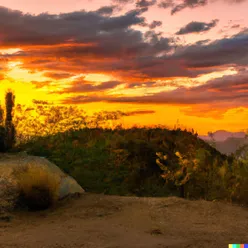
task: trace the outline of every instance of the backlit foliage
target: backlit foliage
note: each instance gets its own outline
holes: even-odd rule
[[[16,106],[14,123],[16,127],[17,131],[17,138],[19,142],[24,142],[38,136],[45,136],[54,134],[60,132],[64,132],[70,130],[78,130],[84,128],[91,128],[103,126],[108,127],[113,127],[112,123],[120,118],[126,114],[120,111],[114,112],[103,111],[95,113],[91,116],[87,115],[85,111],[78,107],[74,106],[58,105],[54,105],[50,103],[41,101],[34,101],[32,106],[21,105],[19,104]]]

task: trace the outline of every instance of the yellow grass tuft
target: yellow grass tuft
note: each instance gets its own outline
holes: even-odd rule
[[[14,172],[16,176],[20,193],[20,198],[21,204],[25,204],[30,210],[38,210],[45,209],[53,205],[58,200],[58,196],[60,181],[60,176],[57,175],[51,172],[48,168],[40,166],[35,166],[30,163],[24,167],[20,168]]]

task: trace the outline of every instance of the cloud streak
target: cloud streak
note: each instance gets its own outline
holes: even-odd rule
[[[215,19],[208,23],[204,22],[198,22],[194,21],[189,23],[185,26],[180,29],[176,34],[179,35],[183,35],[193,33],[199,33],[208,31],[216,26],[219,20],[217,19]]]
[[[58,94],[73,93],[80,93],[99,92],[104,91],[115,88],[116,86],[120,85],[120,82],[116,81],[112,81],[102,82],[101,84],[97,85],[93,85],[92,82],[82,80],[78,80],[74,82],[73,81],[72,85],[61,91],[56,91],[52,93],[56,93]]]
[[[171,8],[171,15],[173,15],[185,9],[186,8],[191,8],[191,9],[205,6],[210,2],[207,0],[184,0],[179,4],[178,5],[177,1],[171,0],[163,0],[158,3],[158,7],[166,9],[169,8]],[[247,0],[226,0],[222,1],[225,2],[228,4],[237,4],[242,3]]]
[[[100,96],[96,95],[86,96],[78,96],[66,98],[62,103],[77,104],[96,102],[121,103],[144,104],[166,104],[190,106],[191,109],[188,108],[183,110],[185,113],[192,114],[195,110],[197,115],[201,114],[199,109],[204,109],[205,113],[206,114],[211,112],[216,118],[220,118],[222,114],[230,108],[243,107],[248,107],[247,97],[248,99],[248,69],[241,76],[240,74],[224,76],[220,78],[210,80],[206,83],[202,85],[189,88],[183,87],[170,91],[165,91],[144,96],[123,96],[119,97],[111,96]],[[213,112],[213,106],[217,110]]]

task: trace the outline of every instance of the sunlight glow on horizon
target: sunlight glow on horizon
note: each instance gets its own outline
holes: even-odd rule
[[[135,16],[135,21],[121,19],[121,25],[114,21],[109,30],[96,26],[92,23],[96,30],[91,30],[88,39],[87,30],[80,33],[84,26],[77,17],[82,9],[94,15],[99,8],[111,6],[113,0],[55,0],[51,6],[50,0],[45,0],[39,3],[32,0],[25,0],[25,4],[19,0],[3,0],[2,5],[9,8],[23,13],[19,22],[12,21],[5,27],[3,18],[2,24],[4,33],[0,35],[0,91],[2,100],[5,91],[10,88],[14,90],[16,97],[16,103],[31,104],[33,99],[53,102],[60,105],[63,100],[73,104],[78,101],[78,106],[88,112],[94,112],[102,110],[121,110],[125,111],[142,109],[156,112],[152,114],[147,114],[125,117],[125,125],[131,125],[135,123],[151,125],[162,124],[175,125],[178,118],[183,125],[191,127],[202,133],[219,129],[235,130],[247,127],[248,113],[242,101],[237,98],[247,92],[246,88],[240,86],[243,81],[235,87],[235,81],[230,87],[230,91],[225,94],[225,89],[216,87],[202,87],[206,92],[197,91],[197,87],[204,85],[209,81],[219,78],[225,80],[230,75],[238,75],[247,62],[241,50],[233,52],[232,47],[236,45],[235,41],[220,54],[216,54],[220,46],[215,50],[214,44],[226,37],[236,35],[247,27],[248,19],[246,12],[248,2],[242,0],[232,4],[221,1],[211,1],[204,6],[192,8],[188,7],[171,16],[171,8],[161,8],[156,4],[149,6],[147,10]],[[217,18],[219,22],[210,29],[200,32],[195,30],[179,35],[175,33],[191,22],[208,23]],[[126,5],[113,9],[112,17],[125,17],[127,13],[138,9],[135,1],[129,1]],[[180,54],[171,60],[163,62],[158,56],[173,54],[180,47],[187,49],[191,44],[196,46],[189,47],[189,51],[180,58]],[[211,43],[210,52],[203,50],[206,57],[199,55],[197,41],[203,41],[204,46]],[[174,104],[174,99],[165,101],[169,104],[159,103],[161,95],[165,97],[169,96],[177,98],[180,104]],[[151,96],[155,94],[154,98],[142,104],[135,97]],[[109,98],[113,99],[117,97],[127,98],[126,103],[117,102],[113,103],[107,102]],[[126,25],[131,32],[127,36],[123,36],[122,25]],[[46,26],[53,17],[58,21],[58,26]],[[149,40],[159,47],[148,45],[139,41],[143,34],[143,41]],[[68,26],[66,22],[62,22],[64,15],[56,16],[63,13],[71,19]],[[80,103],[80,96],[88,96],[87,103]],[[149,27],[153,21],[162,21],[154,28]],[[156,35],[164,37],[160,42],[156,44]],[[33,18],[35,22],[30,25],[25,18]],[[105,13],[102,17],[98,17],[107,23]],[[151,36],[144,37],[147,31],[151,31]],[[241,60],[235,58],[236,54],[240,54]],[[199,75],[200,71],[211,72]],[[181,65],[181,60],[185,60],[185,64]],[[130,39],[131,46],[126,46]],[[183,94],[178,98],[177,92]],[[103,87],[99,87],[102,83],[106,83]],[[36,20],[39,28],[36,30]],[[170,42],[177,46],[170,46]],[[140,18],[145,18],[143,23]],[[232,90],[236,93],[233,97]],[[196,66],[191,68],[187,65]],[[55,16],[48,16],[47,13]],[[244,39],[244,35],[239,40]],[[159,48],[164,45],[164,49]]]
[[[152,126],[164,123],[172,128],[176,123],[177,118],[181,121],[182,125],[190,129],[193,128],[201,135],[206,135],[209,130],[209,126],[214,126],[215,128],[213,131],[224,126],[222,122],[208,118],[187,116],[181,112],[179,106],[170,106],[165,104],[164,106],[158,106],[155,104],[149,104],[149,109],[155,110],[157,112],[152,115],[152,119],[150,114],[125,117],[122,120],[125,127],[131,127],[134,123],[144,125]],[[27,70],[19,67],[22,63],[17,61],[18,62],[9,62],[9,71],[6,75],[13,80],[13,83],[7,83],[6,79],[4,84],[1,84],[0,89],[14,88],[16,96],[16,102],[24,104],[32,104],[32,100],[33,99],[40,100],[46,100],[56,102],[63,98],[55,94],[48,94],[48,89],[38,90],[30,83],[33,80],[42,82],[42,81],[50,79],[43,76],[43,72],[39,72],[31,73]],[[89,109],[85,112],[92,113],[105,109],[108,110],[108,105],[112,110],[117,109],[122,109],[125,111],[129,111],[131,106],[136,110],[139,104],[123,104],[103,103],[81,104],[80,108],[85,109],[84,106]],[[117,95],[121,93],[131,96],[146,94],[147,88],[126,89],[122,86],[114,92],[114,89],[109,91],[110,94]],[[85,76],[85,74],[81,74],[73,77],[75,79],[84,76],[84,80],[95,82],[102,82],[112,80],[111,76],[100,74],[89,74]],[[230,69],[224,71],[211,73],[211,74],[202,76],[197,79],[201,84],[207,79],[234,74],[237,72]],[[240,129],[237,130],[237,124],[235,124],[235,111],[234,110],[231,115],[226,113],[225,118],[227,123],[227,128],[239,131]],[[172,90],[178,88],[171,86],[158,86],[149,90],[150,93],[160,92],[162,90]],[[144,109],[148,105],[140,105]],[[246,125],[238,125],[245,129]],[[26,97],[32,95],[32,99],[27,98]],[[180,82],[180,78],[175,80]],[[162,84],[162,80],[158,80]],[[140,123],[141,117],[142,119],[142,123]],[[170,79],[165,81],[170,82]],[[185,82],[188,80],[186,77]],[[68,80],[68,86],[70,81]]]

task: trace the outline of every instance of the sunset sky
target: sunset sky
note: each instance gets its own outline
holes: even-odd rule
[[[118,110],[134,112],[123,120],[123,125],[150,125],[159,124],[173,126],[178,122],[188,128],[194,128],[199,134],[204,135],[209,131],[224,129],[232,132],[248,130],[248,1],[242,0],[132,0],[0,0],[0,90],[2,102],[5,90],[11,87],[15,91],[17,103],[30,104],[33,99],[51,101],[58,104],[78,104],[88,113],[104,110],[113,111]]]

